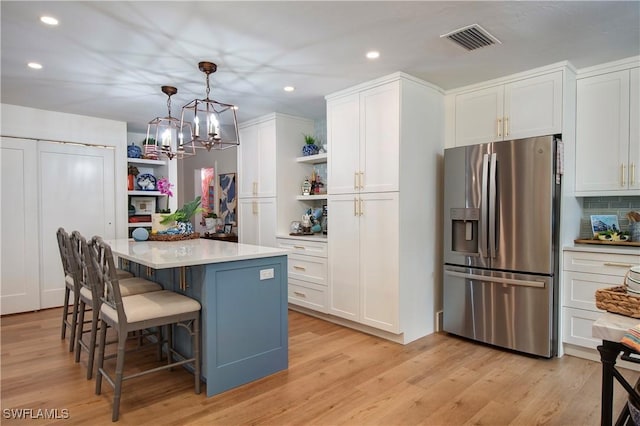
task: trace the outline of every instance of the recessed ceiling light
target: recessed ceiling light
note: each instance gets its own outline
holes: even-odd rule
[[[42,22],[48,25],[52,25],[53,26],[58,25],[59,21],[55,18],[50,16],[42,16],[43,17],[40,17],[41,22]]]
[[[378,51],[370,51],[366,53],[366,57],[369,59],[375,59],[379,58],[380,54]]]
[[[291,86],[285,86],[284,89],[284,91],[289,92],[293,92],[295,89],[295,87]]]
[[[34,69],[41,69],[44,67],[40,64],[35,62],[30,62],[29,64],[28,62],[28,67]]]

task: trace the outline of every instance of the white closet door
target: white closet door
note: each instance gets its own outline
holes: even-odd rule
[[[0,191],[1,196],[0,209],[0,314],[4,315],[14,313],[40,309],[38,267],[39,261],[38,238],[37,179],[37,169],[36,142],[22,139],[0,138]]]
[[[63,302],[64,283],[61,263],[55,235],[57,229],[62,225],[69,233],[76,229],[87,239],[95,235],[99,235],[106,239],[115,238],[115,208],[114,153],[112,149],[79,145],[39,142],[38,146],[39,178],[39,212],[41,241],[40,248],[40,304],[42,308],[61,306]]]

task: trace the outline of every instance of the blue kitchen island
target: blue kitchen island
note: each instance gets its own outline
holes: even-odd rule
[[[119,257],[121,267],[139,276],[162,284],[165,289],[182,293],[199,301],[202,306],[201,318],[202,328],[202,375],[207,387],[207,396],[212,396],[241,385],[288,368],[287,271],[287,250],[205,239],[197,239],[178,241],[148,241],[138,242],[128,239],[108,240],[114,255]],[[187,356],[191,355],[191,339],[182,327],[174,327],[174,345]]]

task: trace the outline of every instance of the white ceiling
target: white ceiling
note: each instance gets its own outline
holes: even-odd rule
[[[160,91],[160,85],[175,85],[179,91],[173,98],[172,116],[180,116],[180,107],[192,99],[205,97],[204,75],[197,69],[198,61],[208,60],[218,64],[218,72],[212,75],[212,99],[238,105],[240,122],[273,111],[317,118],[325,116],[324,95],[397,71],[404,71],[447,90],[565,60],[581,68],[640,54],[640,1],[456,2],[452,1],[298,2],[134,1],[1,1],[1,102],[38,108],[93,116],[129,122],[130,131],[146,131],[146,121],[166,114],[166,97]],[[470,52],[439,36],[453,30],[477,22],[503,43]],[[55,28],[39,23],[40,15],[54,15],[61,23]],[[373,62],[364,56],[369,49],[379,50],[382,56]],[[31,70],[25,65],[32,60],[43,64],[43,70]],[[297,87],[293,94],[282,91],[287,84]]]

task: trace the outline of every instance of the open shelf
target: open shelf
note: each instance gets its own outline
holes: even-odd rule
[[[127,158],[128,163],[135,164],[152,166],[155,165],[161,166],[162,165],[166,165],[166,161],[164,160],[140,159],[142,158]]]
[[[319,154],[306,156],[296,158],[296,162],[303,163],[308,163],[312,164],[325,163],[327,162],[327,153],[323,153]]]
[[[313,200],[326,200],[327,198],[327,194],[319,194],[317,195],[300,195],[296,196],[296,200],[306,201]]]
[[[135,190],[129,190],[131,191],[127,191],[128,195],[133,196],[166,196],[166,194],[163,194],[159,191],[155,191]]]

